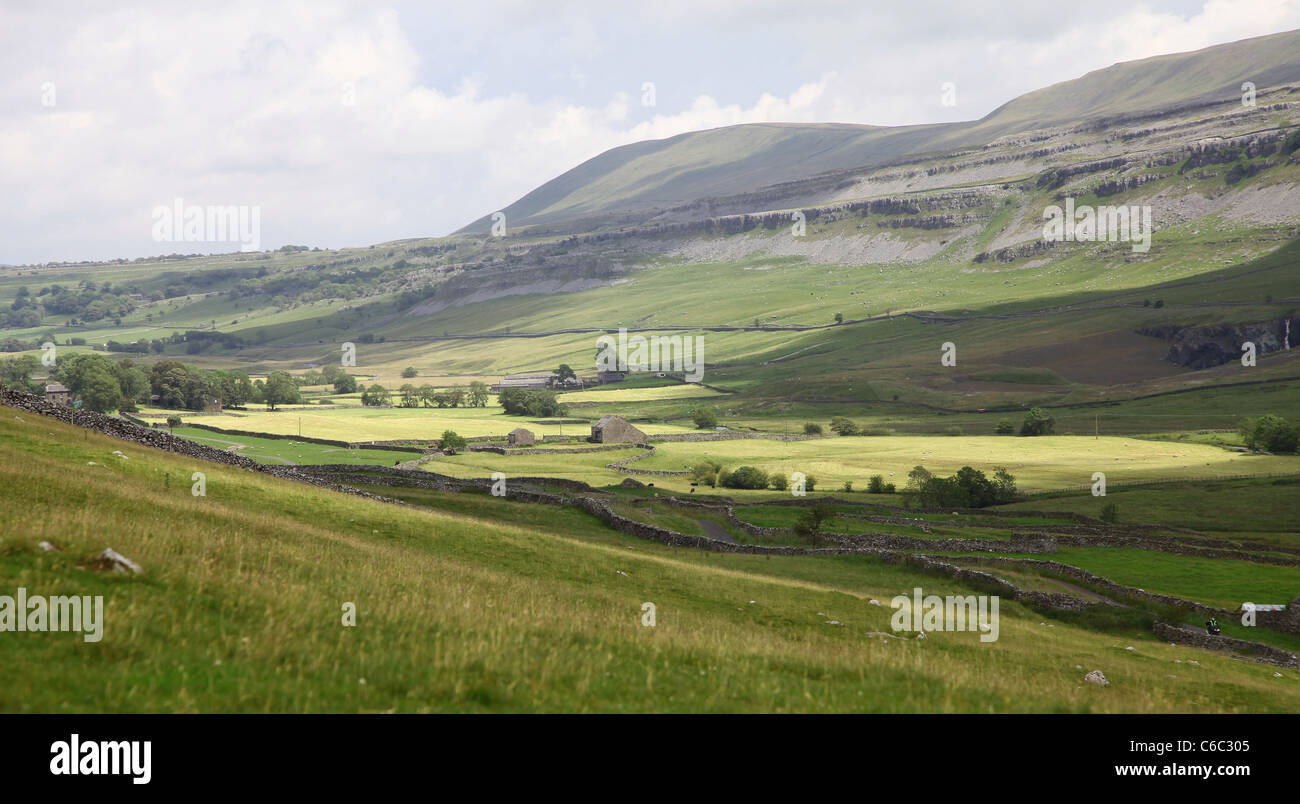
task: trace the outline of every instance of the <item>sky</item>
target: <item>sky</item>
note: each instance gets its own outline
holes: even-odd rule
[[[0,265],[230,251],[294,244],[332,248],[447,234],[611,147],[702,129],[749,122],[837,122],[896,125],[977,119],[1020,94],[1124,61],[1300,28],[1300,0],[1091,0],[1080,5],[1014,0],[1000,2],[721,0],[575,0],[382,3],[345,0],[182,2],[0,1]],[[178,203],[185,208],[240,207],[257,224],[258,238],[191,241],[180,227],[159,226]]]

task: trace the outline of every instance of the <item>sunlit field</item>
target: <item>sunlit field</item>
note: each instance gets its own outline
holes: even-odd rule
[[[0,507],[8,526],[0,539],[0,582],[46,594],[93,594],[105,597],[103,640],[91,645],[74,633],[9,634],[0,709],[11,712],[301,712],[558,711],[1060,712],[1297,711],[1300,701],[1291,670],[1274,679],[1274,668],[1162,643],[1137,626],[1107,633],[1045,618],[1013,602],[1003,602],[998,641],[982,644],[975,634],[934,632],[925,640],[868,637],[889,630],[890,607],[869,605],[921,585],[934,594],[974,594],[969,586],[861,557],[765,557],[684,551],[623,537],[572,511],[461,494],[457,512],[393,506],[144,448],[0,408]],[[104,575],[78,566],[109,545],[143,565],[143,576]],[[1081,668],[1104,667],[1111,687],[1080,684]],[[197,468],[207,472],[207,497],[192,497],[186,478]],[[356,628],[341,626],[342,606],[356,604]],[[645,600],[657,606],[656,627],[641,624]],[[53,541],[62,552],[40,552],[39,540]]]
[[[522,427],[531,430],[537,435],[590,435],[590,425],[506,415],[500,407],[476,408],[430,408],[311,406],[267,411],[252,407],[246,412],[187,417],[184,412],[171,411],[171,415],[180,415],[183,421],[193,421],[220,428],[275,434],[291,434],[355,442],[393,440],[426,440],[439,438],[445,430],[450,429],[465,437],[494,436],[504,437],[511,430]],[[641,428],[648,434],[690,432],[693,427],[673,424],[648,424]]]

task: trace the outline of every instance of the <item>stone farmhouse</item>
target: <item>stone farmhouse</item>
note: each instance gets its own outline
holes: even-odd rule
[[[66,406],[71,404],[71,396],[70,389],[63,384],[55,382],[46,384],[45,389],[44,396],[47,401],[52,403]]]
[[[517,428],[508,433],[507,438],[507,444],[512,447],[531,446],[535,446],[535,436],[532,431],[522,428]]]

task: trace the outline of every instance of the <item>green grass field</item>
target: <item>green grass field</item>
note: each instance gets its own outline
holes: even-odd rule
[[[273,411],[252,407],[246,412],[196,417],[203,424],[221,428],[284,435],[299,435],[352,442],[403,440],[437,440],[448,428],[465,437],[496,436],[503,438],[511,430],[521,427],[531,430],[537,435],[590,435],[590,425],[506,415],[500,407],[467,408],[349,407],[339,406],[290,407]],[[691,432],[693,426],[654,424],[645,427],[649,434]]]
[[[169,429],[172,434],[193,440],[205,445],[228,450],[263,463],[284,464],[341,464],[350,463],[376,465],[391,465],[421,457],[415,453],[391,450],[345,448],[299,441],[222,434],[195,427],[182,426]]]
[[[997,643],[982,644],[970,633],[935,633],[925,641],[868,639],[865,632],[888,630],[889,608],[867,605],[920,586],[941,595],[964,587],[864,558],[770,558],[694,553],[627,539],[567,511],[464,495],[445,510],[393,506],[149,450],[8,410],[0,411],[0,456],[6,533],[0,540],[0,571],[6,591],[21,586],[33,593],[105,595],[104,641],[91,644],[67,633],[6,635],[9,673],[0,694],[3,711],[285,712],[506,711],[1294,711],[1300,703],[1294,672],[1274,679],[1270,668],[1165,645],[1142,633],[1098,633],[1063,623],[1047,629],[1038,614],[1005,603]],[[77,566],[109,545],[144,565],[142,577],[103,575]],[[1104,689],[1082,684],[1079,666],[1104,669],[1113,685]],[[1199,658],[1200,674],[1166,678],[1175,658]],[[191,497],[187,477],[195,470],[207,472],[207,497]],[[641,604],[657,606],[657,626],[641,626]],[[340,624],[346,601],[357,604],[356,627]],[[63,550],[44,554],[34,545],[45,538]]]

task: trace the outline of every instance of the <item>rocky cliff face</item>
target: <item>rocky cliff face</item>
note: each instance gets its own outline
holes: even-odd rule
[[[1137,333],[1172,342],[1166,360],[1191,370],[1211,368],[1240,358],[1243,354],[1242,345],[1248,341],[1254,343],[1257,356],[1300,346],[1300,317],[1284,318],[1274,320],[1241,324],[1222,324],[1200,327],[1189,327],[1177,325],[1162,325],[1140,328]]]

